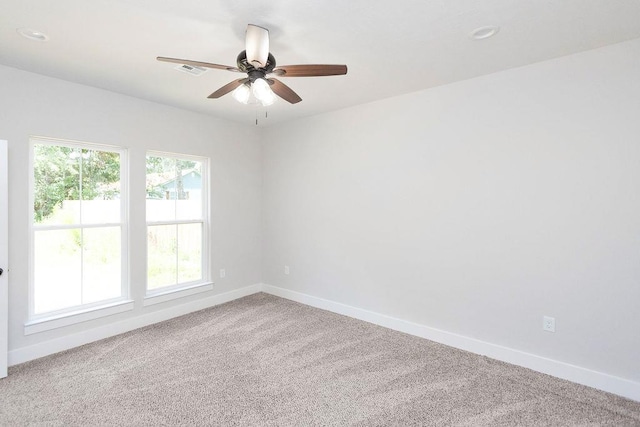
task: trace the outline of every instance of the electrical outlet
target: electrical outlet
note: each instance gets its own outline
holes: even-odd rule
[[[547,316],[543,316],[543,330],[550,332],[555,332],[555,318]]]
[[[284,269],[284,273],[285,275],[289,275],[290,271],[289,266],[286,266],[285,264]]]
[[[225,269],[220,269],[220,278],[225,278],[226,274],[226,273]]]

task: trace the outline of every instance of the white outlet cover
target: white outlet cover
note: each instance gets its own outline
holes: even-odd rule
[[[555,318],[547,316],[543,316],[543,330],[550,332],[555,332]]]
[[[284,268],[284,272],[287,276],[290,272],[289,266],[285,266]]]
[[[220,278],[224,278],[226,276],[226,272],[225,269],[220,269]]]

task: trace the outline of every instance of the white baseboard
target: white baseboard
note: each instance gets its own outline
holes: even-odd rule
[[[277,296],[311,306],[354,318],[460,349],[523,367],[635,400],[640,402],[640,383],[585,368],[483,341],[385,315],[355,307],[286,289],[269,285],[263,283],[261,291]]]
[[[220,294],[182,304],[169,307],[163,310],[156,311],[84,331],[9,351],[8,356],[8,364],[11,366],[86,344],[103,339],[166,320],[227,302],[249,295],[260,292],[262,288],[262,284],[256,284]]]

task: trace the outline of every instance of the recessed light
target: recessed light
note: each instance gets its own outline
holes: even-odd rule
[[[495,35],[499,32],[500,28],[497,26],[484,26],[474,30],[470,33],[470,37],[475,40],[481,40],[489,38]]]
[[[47,35],[39,31],[27,28],[20,28],[16,30],[20,35],[28,39],[36,41],[43,42],[47,41],[49,38]]]

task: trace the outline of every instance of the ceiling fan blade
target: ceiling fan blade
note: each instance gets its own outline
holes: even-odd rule
[[[235,67],[204,62],[182,59],[174,58],[162,57],[155,58],[159,61],[172,63],[183,64],[200,67],[218,69],[226,70],[234,72],[242,72],[241,70]]]
[[[347,74],[347,65],[310,64],[305,64],[303,65],[293,65],[277,66],[272,72],[275,74],[282,77],[307,77],[320,76],[343,75]]]
[[[248,77],[243,79],[239,79],[231,82],[220,88],[207,97],[209,98],[214,99],[220,98],[228,93],[232,91],[243,84],[249,81]]]
[[[283,83],[276,79],[271,78],[267,80],[271,86],[272,91],[277,95],[291,104],[295,104],[303,100],[292,90],[292,89]]]
[[[255,67],[260,68],[266,66],[269,52],[269,31],[265,28],[250,24],[247,26],[245,44],[247,61]]]

